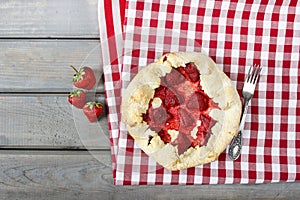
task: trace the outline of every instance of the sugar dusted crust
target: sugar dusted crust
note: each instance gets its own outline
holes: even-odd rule
[[[241,105],[240,98],[230,79],[221,71],[211,58],[203,54],[194,52],[178,52],[163,55],[157,62],[152,63],[139,72],[130,83],[122,98],[122,121],[126,124],[127,130],[144,152],[156,160],[160,164],[166,168],[172,170],[179,170],[211,162],[216,160],[237,133],[241,112]],[[172,67],[177,68],[191,62],[194,63],[200,72],[201,86],[205,93],[217,103],[220,109],[212,109],[209,114],[212,118],[216,120],[216,124],[212,128],[212,133],[206,145],[202,146],[191,147],[181,155],[178,155],[177,148],[169,143],[165,144],[160,137],[155,131],[150,130],[149,125],[143,120],[142,115],[146,113],[149,105],[150,100],[154,98],[155,89],[160,86],[160,77],[166,76],[172,69]],[[178,134],[176,131],[171,133],[172,140],[176,139]],[[151,143],[149,143],[149,137],[151,137]]]

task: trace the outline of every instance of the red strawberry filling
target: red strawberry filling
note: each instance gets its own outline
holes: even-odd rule
[[[196,110],[204,111],[208,109],[209,97],[205,94],[201,92],[195,92],[195,93],[191,95],[186,105],[187,108],[193,110],[195,109]]]
[[[206,144],[211,133],[211,128],[217,122],[209,116],[209,113],[212,108],[218,108],[218,105],[201,89],[199,72],[194,63],[187,63],[185,67],[172,68],[171,72],[164,77],[161,77],[161,82],[160,87],[156,88],[155,91],[154,98],[159,98],[162,102],[160,106],[153,108],[153,100],[150,101],[148,110],[143,116],[143,120],[148,124],[151,130],[156,131],[164,143],[170,143],[177,147],[179,156],[191,147],[202,146]],[[171,136],[168,132],[168,130],[175,130],[179,132],[177,137],[173,142]]]

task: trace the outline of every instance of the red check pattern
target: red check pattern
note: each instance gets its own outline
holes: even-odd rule
[[[184,1],[134,0],[126,0],[126,13],[124,21],[124,41],[121,73],[122,91],[140,69],[161,56],[164,52],[177,51],[202,51],[211,57],[230,78],[236,86],[240,95],[249,65],[259,64],[264,67],[249,109],[244,134],[242,156],[236,161],[230,161],[225,150],[216,161],[205,165],[174,172],[165,169],[157,164],[154,160],[143,153],[128,134],[123,124],[119,123],[119,133],[115,152],[116,164],[115,183],[119,185],[128,184],[213,184],[246,183],[260,183],[286,181],[295,181],[300,179],[300,96],[299,83],[300,47],[300,4],[296,1],[208,1],[190,0]],[[118,114],[119,110],[110,110],[110,114]]]
[[[112,159],[112,168],[113,176],[115,179],[116,171],[116,155],[118,148],[119,126],[120,120],[121,90],[121,85],[120,74],[122,59],[122,51],[124,38],[123,37],[123,27],[122,25],[124,21],[125,11],[125,0],[118,0],[108,1],[98,0],[98,15],[100,38],[101,42],[100,44],[102,52],[103,67],[104,77],[105,81],[104,82],[106,99],[106,103],[109,111],[107,118],[108,118],[108,127],[110,136],[110,140]]]

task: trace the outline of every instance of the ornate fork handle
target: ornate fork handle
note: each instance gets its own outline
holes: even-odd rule
[[[251,96],[250,99],[247,99],[245,98],[244,108],[242,117],[239,128],[238,133],[238,135],[234,137],[229,147],[229,155],[232,160],[236,160],[240,156],[242,147],[242,130],[244,129],[245,121],[249,104],[249,103],[251,99]]]

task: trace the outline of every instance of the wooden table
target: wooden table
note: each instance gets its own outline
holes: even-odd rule
[[[73,89],[71,81],[73,73],[69,65],[80,65],[84,62],[92,67],[101,69],[101,52],[99,48],[99,40],[97,14],[97,0],[1,0],[0,5],[0,146],[0,199],[206,199],[227,198],[234,199],[247,198],[278,199],[287,198],[296,199],[300,194],[300,183],[279,183],[255,185],[208,185],[186,186],[114,186],[111,171],[110,149],[107,137],[107,121],[104,116],[98,123],[91,124],[87,121],[80,110],[72,108],[67,101],[67,95]],[[90,98],[95,98],[103,103],[105,102],[103,84],[101,80],[96,91],[92,91]]]

